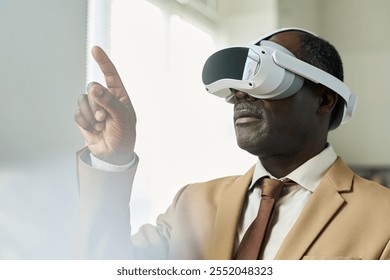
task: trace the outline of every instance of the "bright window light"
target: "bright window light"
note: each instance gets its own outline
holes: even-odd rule
[[[162,9],[145,0],[113,0],[111,7],[110,55],[118,70],[126,87],[137,113],[137,136],[136,151],[140,158],[131,201],[131,215],[133,232],[146,222],[153,223],[158,214],[164,212],[179,189],[189,183],[213,179],[217,177],[238,174],[246,171],[255,160],[238,149],[235,139],[232,118],[232,105],[206,93],[201,80],[201,72],[204,61],[216,49],[215,36],[212,29],[202,22],[191,21],[173,9]]]

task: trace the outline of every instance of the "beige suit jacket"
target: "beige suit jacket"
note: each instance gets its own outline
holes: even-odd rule
[[[237,225],[239,221],[246,192],[251,180],[254,168],[250,169],[245,175],[222,178],[203,183],[191,184],[181,189],[166,212],[158,217],[156,225],[144,225],[135,236],[130,237],[129,211],[128,206],[132,181],[135,173],[134,169],[124,172],[109,172],[97,171],[89,167],[85,159],[79,161],[80,213],[80,226],[77,249],[78,257],[90,259],[98,258],[109,259],[133,258],[138,259],[228,259],[232,258]],[[299,217],[282,244],[275,259],[390,259],[390,190],[373,182],[357,177],[339,157],[323,178]]]

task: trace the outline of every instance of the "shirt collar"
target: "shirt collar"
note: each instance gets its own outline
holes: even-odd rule
[[[300,166],[285,177],[277,179],[282,179],[287,178],[295,182],[309,191],[314,192],[322,177],[334,162],[338,158],[331,145],[330,144],[324,150],[317,155],[307,161]],[[263,177],[267,177],[274,178],[263,166],[260,160],[258,160],[255,167],[254,173],[252,178],[252,182],[249,187],[250,190],[257,180]]]

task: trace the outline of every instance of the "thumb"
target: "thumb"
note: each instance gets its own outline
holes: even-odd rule
[[[92,91],[91,96],[95,104],[96,108],[94,112],[95,117],[98,121],[98,118],[102,119],[106,119],[107,113],[115,120],[123,120],[128,112],[126,106],[123,104],[113,95],[106,89],[102,87],[97,90]]]

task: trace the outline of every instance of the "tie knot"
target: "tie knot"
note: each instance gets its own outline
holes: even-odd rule
[[[279,196],[284,185],[285,184],[281,181],[276,179],[264,178],[262,181],[260,188],[261,188],[262,192],[262,196],[266,196],[276,199],[274,200],[278,199]]]

